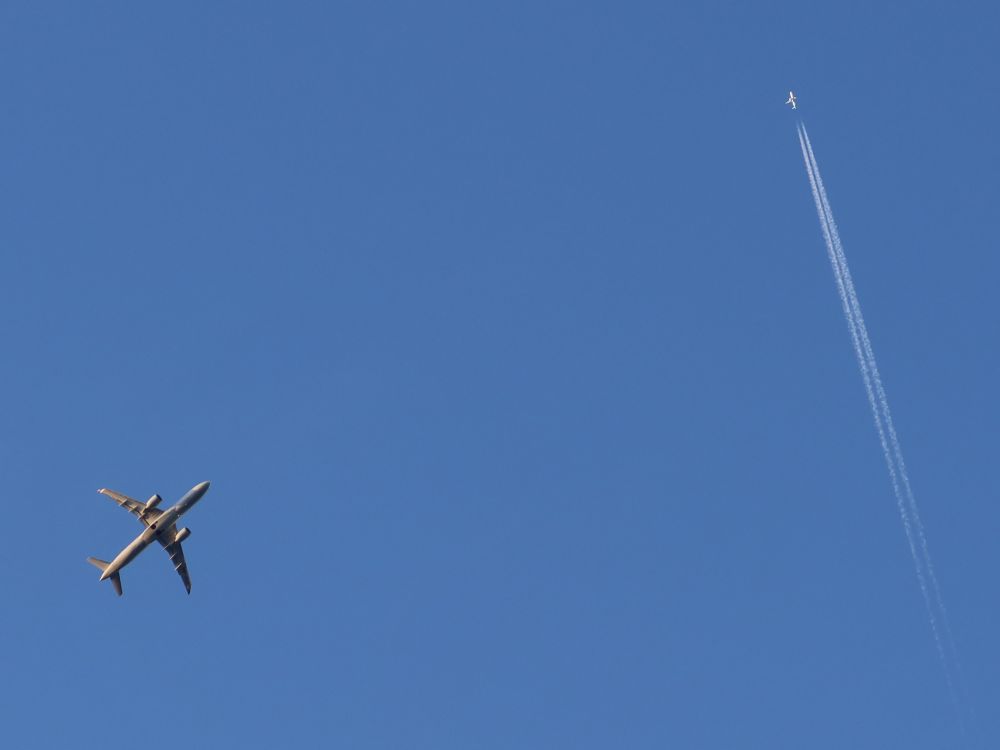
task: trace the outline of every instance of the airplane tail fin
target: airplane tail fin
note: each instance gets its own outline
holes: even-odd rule
[[[109,577],[118,596],[121,596],[123,592],[119,573],[117,571]],[[88,557],[86,562],[88,562],[104,572],[110,564],[106,561],[92,557]]]

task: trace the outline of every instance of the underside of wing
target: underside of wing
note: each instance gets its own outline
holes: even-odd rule
[[[167,540],[173,538],[174,534],[170,534],[165,539],[164,536],[159,537],[159,541],[169,556],[188,593],[191,591],[191,583],[182,547],[180,542]]]
[[[141,522],[148,526],[158,518],[163,512],[155,508],[148,508],[146,503],[141,502],[110,489],[102,488],[97,491],[110,498],[137,517]]]

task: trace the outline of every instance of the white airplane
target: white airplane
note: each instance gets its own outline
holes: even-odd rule
[[[101,581],[110,579],[117,594],[122,596],[122,588],[119,571],[154,541],[158,541],[168,554],[188,593],[192,588],[181,543],[191,534],[188,528],[176,529],[176,523],[208,490],[210,482],[202,482],[194,487],[175,505],[165,510],[155,508],[161,501],[160,495],[153,495],[146,504],[109,489],[98,490],[135,515],[145,527],[143,532],[128,545],[110,562],[89,556],[87,561],[102,571]]]
[[[791,90],[789,93],[789,99],[784,104],[791,104],[793,110],[797,109],[796,104],[796,98],[793,92]]]

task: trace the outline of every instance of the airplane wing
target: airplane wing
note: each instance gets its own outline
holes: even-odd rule
[[[97,491],[107,496],[126,509],[142,521],[147,527],[159,517],[163,513],[159,509],[153,508],[147,509],[146,504],[112,490],[104,488]]]
[[[181,578],[188,594],[190,594],[191,588],[191,582],[186,564],[182,547],[180,542],[168,541],[168,538],[174,538],[171,533],[167,539],[163,534],[157,539],[168,554],[177,572]]]

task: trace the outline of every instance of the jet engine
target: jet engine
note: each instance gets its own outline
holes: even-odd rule
[[[162,500],[161,496],[155,494],[146,502],[146,509],[150,509],[156,507]]]
[[[176,543],[178,543],[190,536],[190,530],[185,527],[177,531],[174,541]]]

